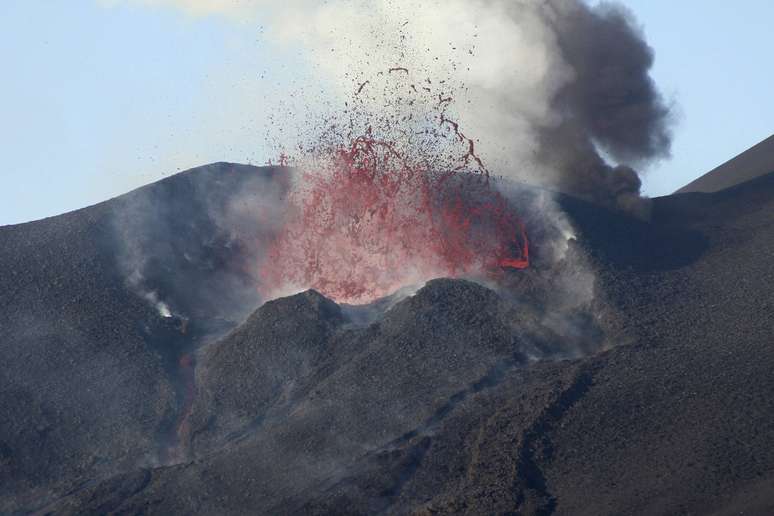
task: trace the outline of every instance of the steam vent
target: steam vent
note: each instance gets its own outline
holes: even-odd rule
[[[774,158],[771,138],[673,195],[653,199],[648,220],[586,200],[505,182],[496,191],[464,200],[472,206],[519,206],[519,218],[502,208],[512,228],[501,247],[487,248],[481,266],[457,274],[451,265],[440,274],[355,303],[337,284],[320,280],[315,288],[267,294],[267,270],[276,271],[276,242],[289,238],[275,221],[291,216],[281,210],[295,170],[220,163],[189,170],[95,206],[40,221],[0,228],[0,410],[0,512],[6,514],[568,514],[771,514],[774,509],[774,331],[771,286],[774,282]],[[529,261],[509,268],[498,253],[528,257]],[[477,222],[451,218],[447,222],[477,228]],[[438,198],[419,199],[431,208]]]

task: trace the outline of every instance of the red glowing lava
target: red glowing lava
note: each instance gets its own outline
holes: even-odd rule
[[[296,186],[291,191],[284,225],[271,243],[262,263],[260,277],[262,294],[268,298],[311,287],[339,302],[362,303],[390,294],[404,286],[418,284],[436,277],[497,277],[506,269],[521,269],[529,266],[529,251],[526,233],[511,203],[495,189],[474,141],[461,130],[454,107],[456,94],[466,90],[455,78],[434,81],[405,66],[397,65],[370,77],[353,77],[352,94],[342,114],[311,124],[311,140],[298,148],[303,157]],[[286,154],[279,162],[287,163]]]
[[[301,187],[291,195],[291,212],[287,223],[271,246],[262,271],[262,290],[269,295],[291,288],[313,288],[339,302],[366,302],[391,293],[403,286],[436,277],[491,276],[502,273],[502,268],[526,268],[529,264],[528,243],[524,228],[511,205],[491,184],[486,170],[475,152],[473,142],[462,134],[456,124],[442,116],[441,124],[454,131],[450,135],[465,147],[455,166],[431,167],[419,156],[409,156],[394,143],[374,137],[370,127],[363,135],[330,150],[322,170],[304,173]],[[467,168],[470,162],[478,166],[476,172]]]

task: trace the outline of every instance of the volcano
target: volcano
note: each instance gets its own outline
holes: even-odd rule
[[[559,260],[551,259],[550,231],[527,215],[524,222],[534,248],[529,269],[505,271],[498,282],[439,278],[364,305],[341,304],[313,290],[265,301],[258,290],[263,253],[278,231],[276,205],[288,189],[286,169],[220,163],[181,173],[104,203],[56,217],[0,229],[0,509],[1,513],[82,514],[372,514],[770,514],[774,509],[774,367],[771,284],[774,280],[774,172],[710,193],[682,193],[654,199],[651,219],[645,222],[572,197],[550,196],[575,229]],[[548,194],[523,187],[517,195],[534,200]],[[577,294],[587,282],[592,296]]]

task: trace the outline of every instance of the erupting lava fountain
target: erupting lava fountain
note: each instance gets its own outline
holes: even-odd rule
[[[354,136],[351,131],[336,143],[318,146],[312,152],[314,165],[302,167],[301,180],[291,193],[286,223],[270,246],[261,274],[261,290],[269,295],[290,288],[313,288],[338,302],[365,303],[389,294],[403,286],[414,284],[436,277],[495,277],[503,273],[503,268],[521,269],[529,266],[529,246],[524,227],[511,204],[492,184],[488,171],[475,151],[474,141],[461,132],[459,125],[447,117],[445,107],[450,98],[438,95],[437,111],[423,124],[405,128],[406,116],[392,116],[380,131],[368,122],[360,135]]]

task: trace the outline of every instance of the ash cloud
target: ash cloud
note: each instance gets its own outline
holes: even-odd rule
[[[654,59],[653,51],[645,42],[643,34],[638,30],[630,13],[620,6],[613,4],[602,4],[593,10],[579,4],[571,7],[564,7],[554,23],[559,45],[564,57],[576,73],[575,79],[558,93],[557,99],[558,105],[569,107],[588,135],[615,158],[624,161],[640,161],[669,154],[670,136],[668,129],[669,112],[649,75]]]
[[[636,172],[629,165],[643,165],[650,160],[669,156],[671,142],[670,125],[670,112],[649,74],[655,57],[630,13],[619,5],[603,3],[594,8],[575,2],[552,2],[548,19],[557,36],[557,44],[565,61],[574,71],[574,78],[559,89],[553,100],[555,109],[567,114],[559,125],[541,131],[539,159],[560,171],[560,188],[589,199],[643,215],[646,207],[639,197],[640,182]],[[600,148],[621,165],[609,165],[600,154]]]
[[[632,14],[622,5],[606,2],[592,5],[581,0],[329,0],[290,0],[280,3],[263,0],[101,0],[105,4],[132,3],[149,6],[177,8],[189,15],[219,15],[237,22],[266,25],[265,36],[278,43],[302,48],[302,55],[320,79],[304,92],[289,92],[289,97],[305,96],[310,106],[351,100],[354,91],[391,68],[406,67],[417,81],[454,82],[454,110],[465,133],[477,139],[477,147],[493,173],[559,190],[611,207],[647,216],[647,202],[639,196],[640,182],[636,169],[646,169],[650,162],[670,155],[670,111],[649,74],[654,56]],[[282,112],[287,139],[308,127],[309,116]],[[392,100],[376,94],[368,107],[377,117]],[[293,149],[295,142],[289,141],[283,146]],[[282,105],[283,99],[272,99],[273,104]]]
[[[250,11],[269,23],[268,36],[278,41],[302,46],[311,65],[343,103],[356,91],[366,92],[359,97],[376,120],[395,104],[396,89],[385,98],[384,89],[368,97],[375,88],[374,80],[391,68],[406,67],[412,81],[432,84],[434,91],[444,82],[455,103],[451,110],[467,134],[474,137],[481,155],[495,174],[543,185],[646,218],[649,204],[640,197],[640,179],[636,170],[670,154],[670,110],[649,74],[655,57],[630,11],[616,3],[602,3],[592,6],[580,0],[447,0],[443,2],[408,0],[335,0],[325,3],[295,0],[277,7],[258,0],[240,4],[245,21]],[[234,16],[233,5],[224,1],[222,14]],[[193,13],[196,2],[176,1]],[[413,110],[432,110],[435,106],[414,104]]]

